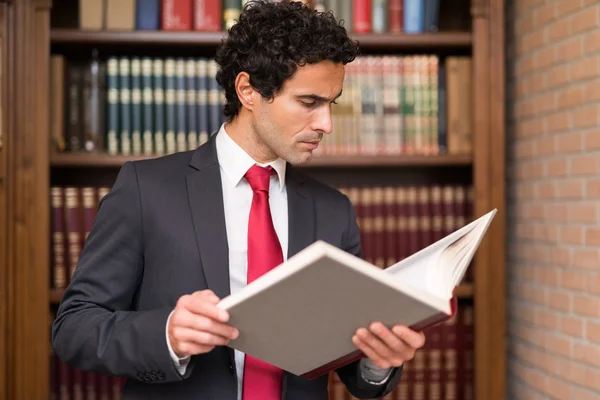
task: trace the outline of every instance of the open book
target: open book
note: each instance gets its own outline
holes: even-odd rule
[[[405,259],[385,269],[381,269],[359,258],[322,241],[317,241],[239,291],[221,300],[218,306],[230,312],[230,324],[238,328],[241,333],[236,340],[230,341],[229,346],[251,355],[292,373],[312,379],[363,357],[351,340],[358,327],[369,327],[371,322],[379,321],[390,327],[399,323],[420,330],[450,318],[456,311],[457,301],[453,294],[454,289],[461,281],[497,210],[495,209]]]

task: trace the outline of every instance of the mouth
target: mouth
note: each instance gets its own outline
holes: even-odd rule
[[[313,150],[317,148],[319,144],[319,141],[305,141],[301,143],[305,144],[309,149],[313,149]]]

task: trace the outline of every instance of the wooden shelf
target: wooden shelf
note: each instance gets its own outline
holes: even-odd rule
[[[459,285],[455,292],[457,297],[461,299],[469,299],[473,298],[474,292],[474,285],[471,283],[466,283]],[[51,289],[50,292],[50,304],[59,304],[63,296],[64,290]]]
[[[225,32],[186,32],[148,31],[86,31],[74,29],[52,29],[50,33],[50,40],[52,44],[89,44],[98,45],[102,44],[119,45],[166,45],[173,46],[177,45],[212,46],[219,45],[225,36]],[[472,44],[472,36],[470,32],[440,32],[436,33],[414,34],[351,34],[352,38],[359,41],[359,45],[364,49],[437,48],[469,48]]]
[[[303,168],[320,167],[382,167],[405,166],[467,166],[472,164],[472,157],[469,155],[413,155],[404,154],[400,155],[351,155],[343,156],[323,155],[315,156],[311,162],[303,166]],[[114,167],[120,167],[127,161],[133,161],[154,158],[154,156],[127,156],[92,153],[53,153],[51,156],[51,166],[56,167],[86,167],[91,168]]]

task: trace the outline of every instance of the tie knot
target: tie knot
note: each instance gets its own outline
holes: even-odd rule
[[[253,191],[263,191],[268,192],[270,184],[270,176],[276,173],[276,172],[273,168],[269,166],[265,168],[258,165],[254,165],[246,172],[245,176],[247,180]]]

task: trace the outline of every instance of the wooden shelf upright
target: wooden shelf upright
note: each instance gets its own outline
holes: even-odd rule
[[[50,28],[52,0],[0,1],[0,208],[0,398],[38,400],[47,399],[49,391],[50,308],[60,300],[62,291],[51,289],[49,273],[51,267],[50,248],[51,225],[50,190],[55,174],[84,174],[116,169],[126,161],[143,158],[137,157],[56,153],[52,150],[50,120],[50,54],[55,46],[76,54],[89,54],[93,48],[119,49],[153,49],[167,54],[172,49],[193,54],[199,49],[210,53],[221,40],[223,33],[171,32],[95,32]],[[319,156],[314,161],[314,170],[343,175],[346,170],[363,170],[377,179],[379,172],[395,176],[418,170],[425,174],[433,174],[440,169],[464,174],[475,189],[473,214],[479,216],[496,207],[498,213],[475,258],[473,283],[460,286],[458,296],[474,304],[474,399],[503,400],[506,396],[505,369],[506,365],[505,344],[505,163],[504,0],[472,0],[468,3],[471,32],[441,32],[418,35],[401,34],[353,35],[366,53],[407,54],[412,52],[469,54],[472,59],[472,79],[473,151],[471,155]]]

